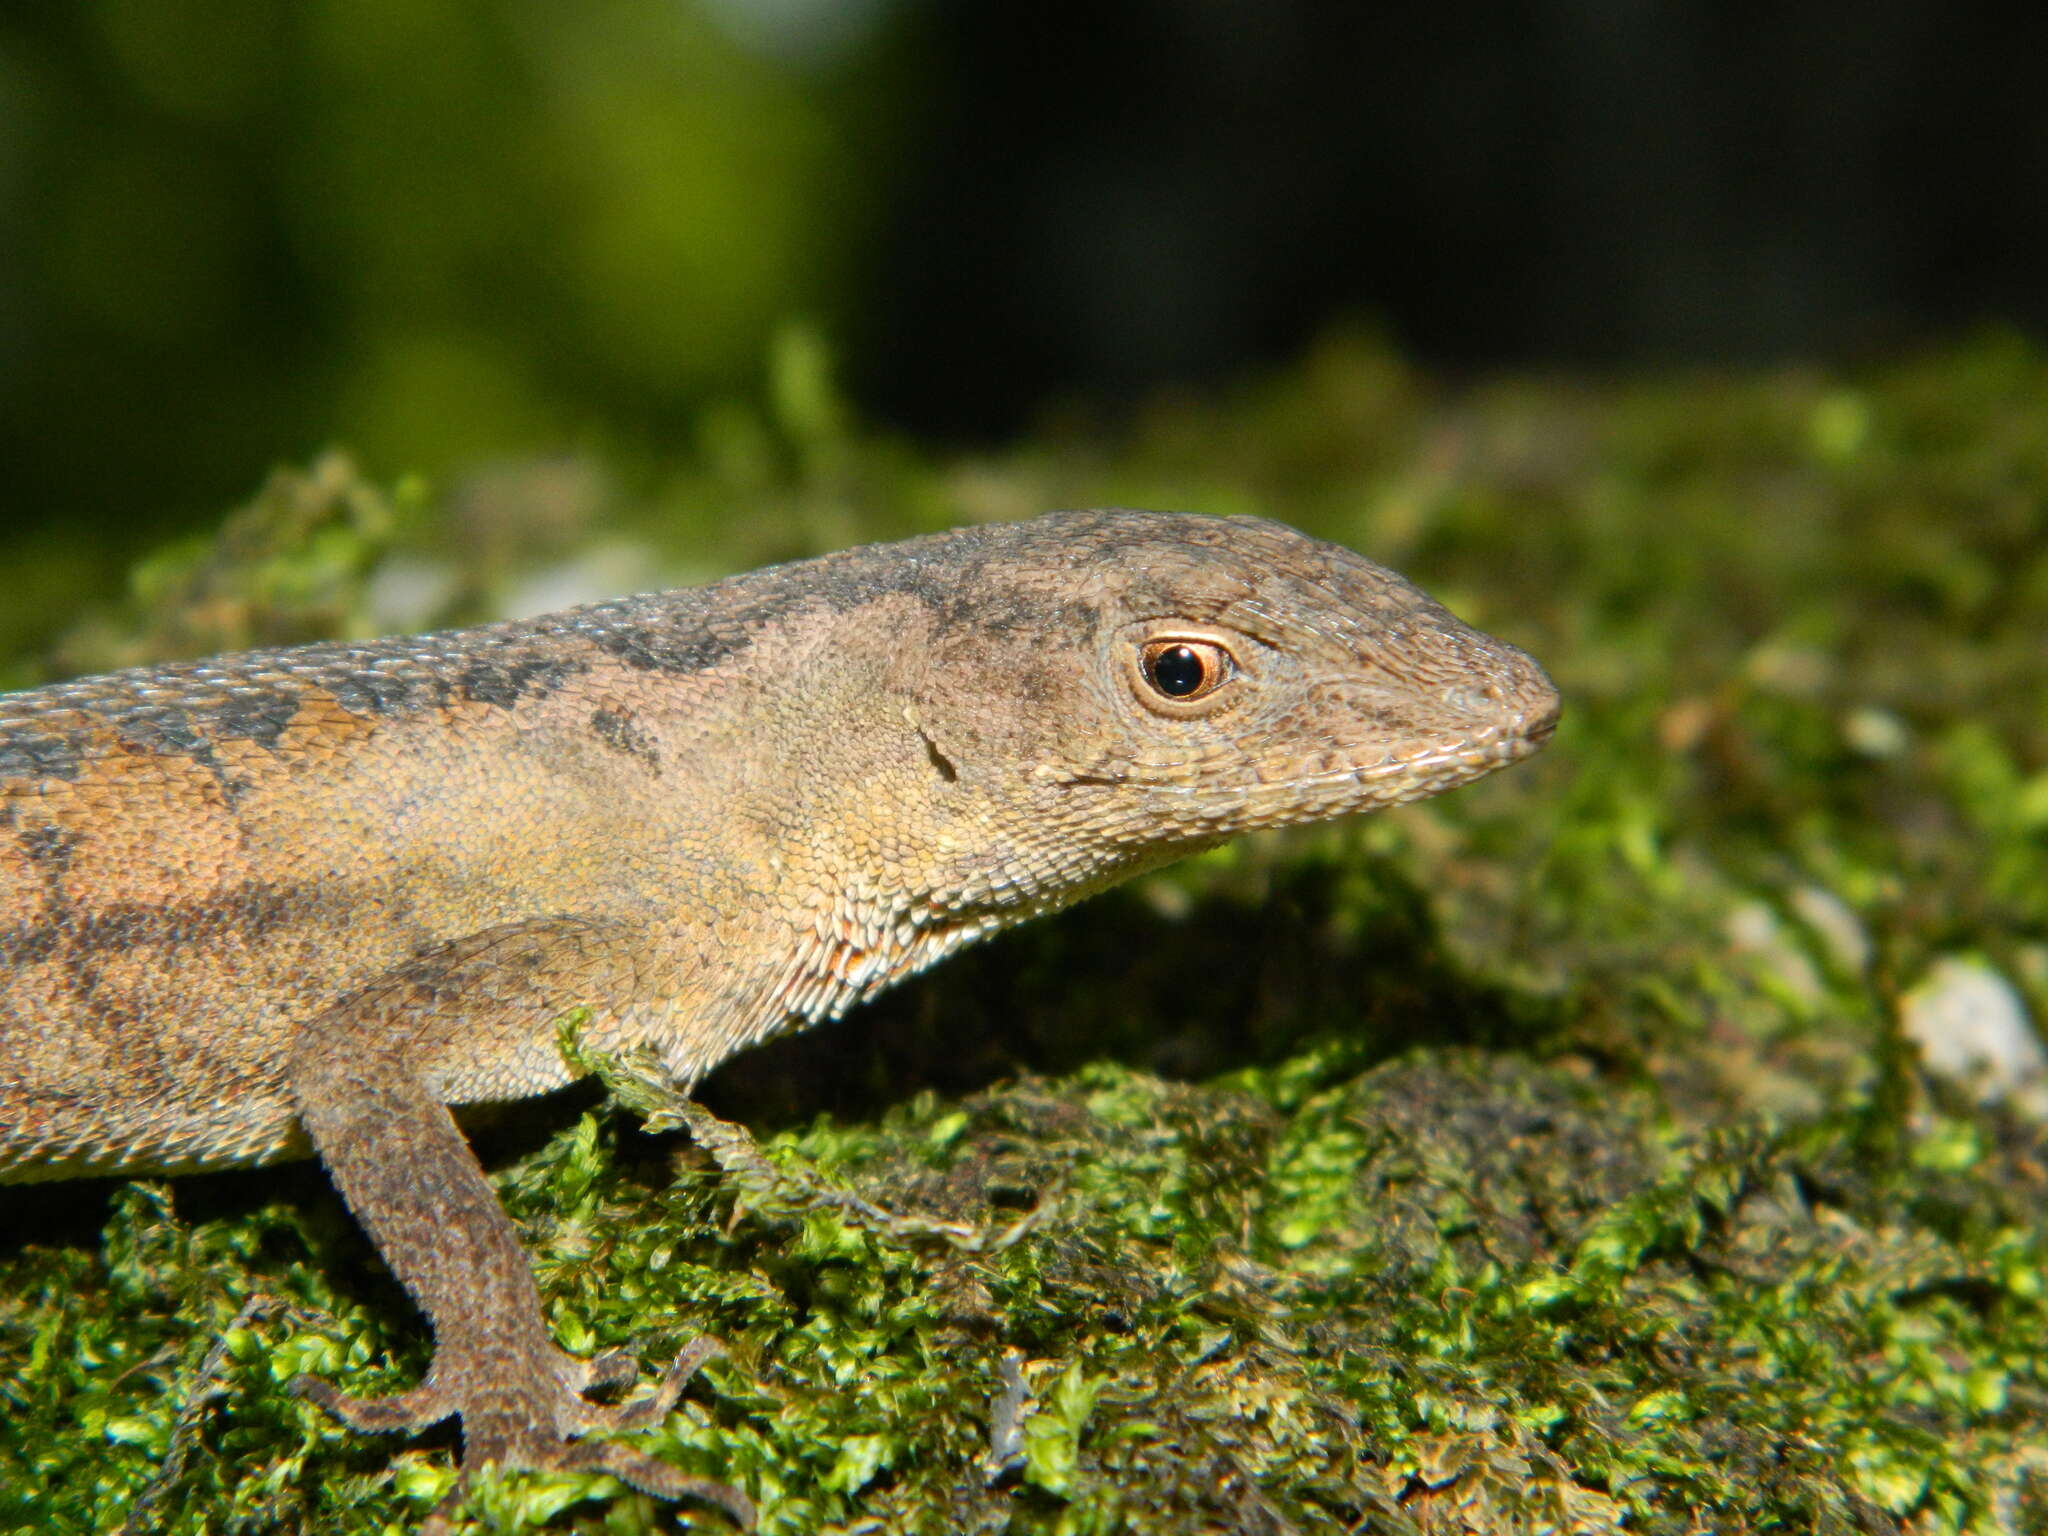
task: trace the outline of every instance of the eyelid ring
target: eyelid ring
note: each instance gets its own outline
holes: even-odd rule
[[[1251,675],[1241,659],[1246,646],[1243,637],[1216,627],[1170,620],[1145,626],[1125,646],[1125,666],[1134,695],[1149,711],[1171,718],[1195,718],[1230,706],[1243,692],[1238,686]],[[1155,663],[1168,652],[1181,647],[1193,652],[1202,664],[1204,676],[1195,691],[1177,698],[1163,689],[1154,671]]]

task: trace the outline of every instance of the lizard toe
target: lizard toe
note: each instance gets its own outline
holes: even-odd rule
[[[458,1411],[461,1405],[450,1395],[430,1382],[413,1389],[384,1396],[366,1397],[349,1394],[321,1378],[302,1374],[292,1379],[287,1389],[292,1395],[309,1402],[356,1431],[376,1433],[397,1433],[422,1429],[446,1419]]]
[[[725,1483],[686,1474],[650,1456],[610,1443],[585,1441],[567,1449],[561,1463],[562,1469],[603,1472],[650,1496],[671,1502],[687,1500],[711,1504],[725,1511],[744,1530],[753,1530],[757,1521],[755,1506],[741,1491]]]
[[[586,1429],[605,1432],[627,1432],[652,1427],[665,1419],[687,1384],[709,1359],[726,1353],[726,1346],[716,1338],[701,1335],[684,1347],[663,1373],[653,1392],[645,1397],[611,1408],[586,1403]]]
[[[581,1380],[576,1383],[578,1393],[601,1392],[629,1387],[636,1381],[639,1373],[639,1361],[629,1351],[613,1350],[579,1363]]]
[[[648,1455],[614,1444],[593,1442],[560,1445],[552,1454],[538,1454],[531,1444],[514,1454],[503,1454],[511,1448],[498,1448],[499,1454],[466,1455],[455,1482],[430,1510],[420,1529],[420,1536],[451,1536],[455,1522],[469,1496],[476,1468],[491,1462],[550,1471],[593,1472],[609,1475],[641,1492],[668,1502],[694,1501],[721,1508],[742,1530],[753,1531],[758,1516],[752,1501],[738,1489],[718,1481],[686,1474]]]

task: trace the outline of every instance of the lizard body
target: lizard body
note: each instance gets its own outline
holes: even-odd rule
[[[765,1035],[836,1013],[971,940],[1242,831],[1390,805],[1456,785],[1535,750],[1556,720],[1556,692],[1524,653],[1470,629],[1393,572],[1265,520],[1113,511],[1063,514],[853,550],[696,588],[427,637],[305,647],[122,672],[0,698],[0,1181],[255,1163],[312,1151],[434,1326],[437,1352],[423,1385],[394,1399],[354,1400],[319,1382],[304,1391],[359,1428],[398,1430],[461,1414],[467,1463],[603,1467],[653,1491],[744,1501],[616,1445],[576,1437],[658,1419],[698,1356],[686,1352],[653,1400],[602,1410],[580,1392],[631,1375],[629,1361],[577,1361],[553,1345],[521,1244],[446,1106],[538,1094],[570,1080],[554,1022],[587,1009],[584,1039],[600,1051],[649,1046],[685,1082]]]

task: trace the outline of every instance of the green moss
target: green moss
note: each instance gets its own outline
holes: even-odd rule
[[[628,535],[681,577],[979,516],[1117,499],[1271,513],[1395,563],[1552,666],[1570,709],[1546,755],[1475,789],[1349,827],[1251,841],[964,956],[851,1022],[750,1052],[707,1084],[706,1101],[763,1142],[657,1131],[590,1098],[529,1106],[483,1137],[566,1346],[631,1348],[652,1365],[704,1330],[730,1346],[646,1447],[688,1471],[745,1486],[772,1531],[2016,1531],[2048,1527],[2048,1130],[1924,1075],[1899,1027],[1901,1001],[1943,956],[1976,956],[2048,1012],[2048,361],[2008,336],[1842,378],[1800,374],[1608,384],[1516,379],[1451,393],[1364,340],[1338,339],[1291,373],[1223,401],[1160,403],[1115,437],[1055,434],[996,459],[941,463],[850,429],[808,340],[783,344],[770,409],[715,412],[687,460],[559,519],[559,465],[441,498],[383,495],[337,462],[275,485],[213,545],[154,565],[129,606],[81,627],[56,668],[373,626],[379,572],[435,569],[443,618],[487,613],[542,560]],[[425,1331],[317,1176],[308,1168],[180,1182],[6,1191],[0,1267],[0,1531],[410,1529],[448,1486],[451,1437],[385,1442],[345,1434],[284,1392],[301,1369],[379,1392],[417,1379]],[[468,1510],[488,1530],[718,1528],[709,1510],[667,1511],[602,1479],[510,1475],[481,1482]]]

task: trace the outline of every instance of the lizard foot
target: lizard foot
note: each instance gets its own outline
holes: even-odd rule
[[[607,1442],[583,1442],[562,1447],[556,1457],[547,1463],[547,1470],[605,1473],[649,1496],[672,1502],[695,1500],[722,1508],[742,1530],[753,1531],[758,1518],[754,1505],[741,1491],[725,1483],[684,1474],[646,1454]],[[469,1455],[455,1483],[430,1512],[421,1528],[421,1536],[451,1536],[454,1517],[465,1499],[474,1467],[498,1458]],[[528,1456],[516,1464],[534,1466],[538,1458]]]
[[[427,1518],[422,1536],[445,1536],[475,1467],[494,1462],[506,1467],[606,1473],[653,1497],[671,1500],[695,1499],[721,1507],[745,1530],[755,1525],[755,1507],[740,1491],[717,1481],[687,1475],[648,1455],[617,1445],[568,1437],[643,1430],[663,1422],[687,1384],[708,1359],[725,1352],[722,1342],[701,1336],[680,1351],[649,1396],[612,1407],[590,1402],[583,1393],[627,1386],[638,1374],[637,1362],[625,1351],[612,1351],[586,1361],[556,1350],[542,1373],[561,1384],[548,1425],[475,1403],[438,1379],[439,1356],[420,1387],[376,1398],[351,1395],[320,1378],[302,1375],[292,1380],[288,1390],[360,1432],[391,1433],[422,1429],[458,1413],[464,1418],[463,1474]]]

